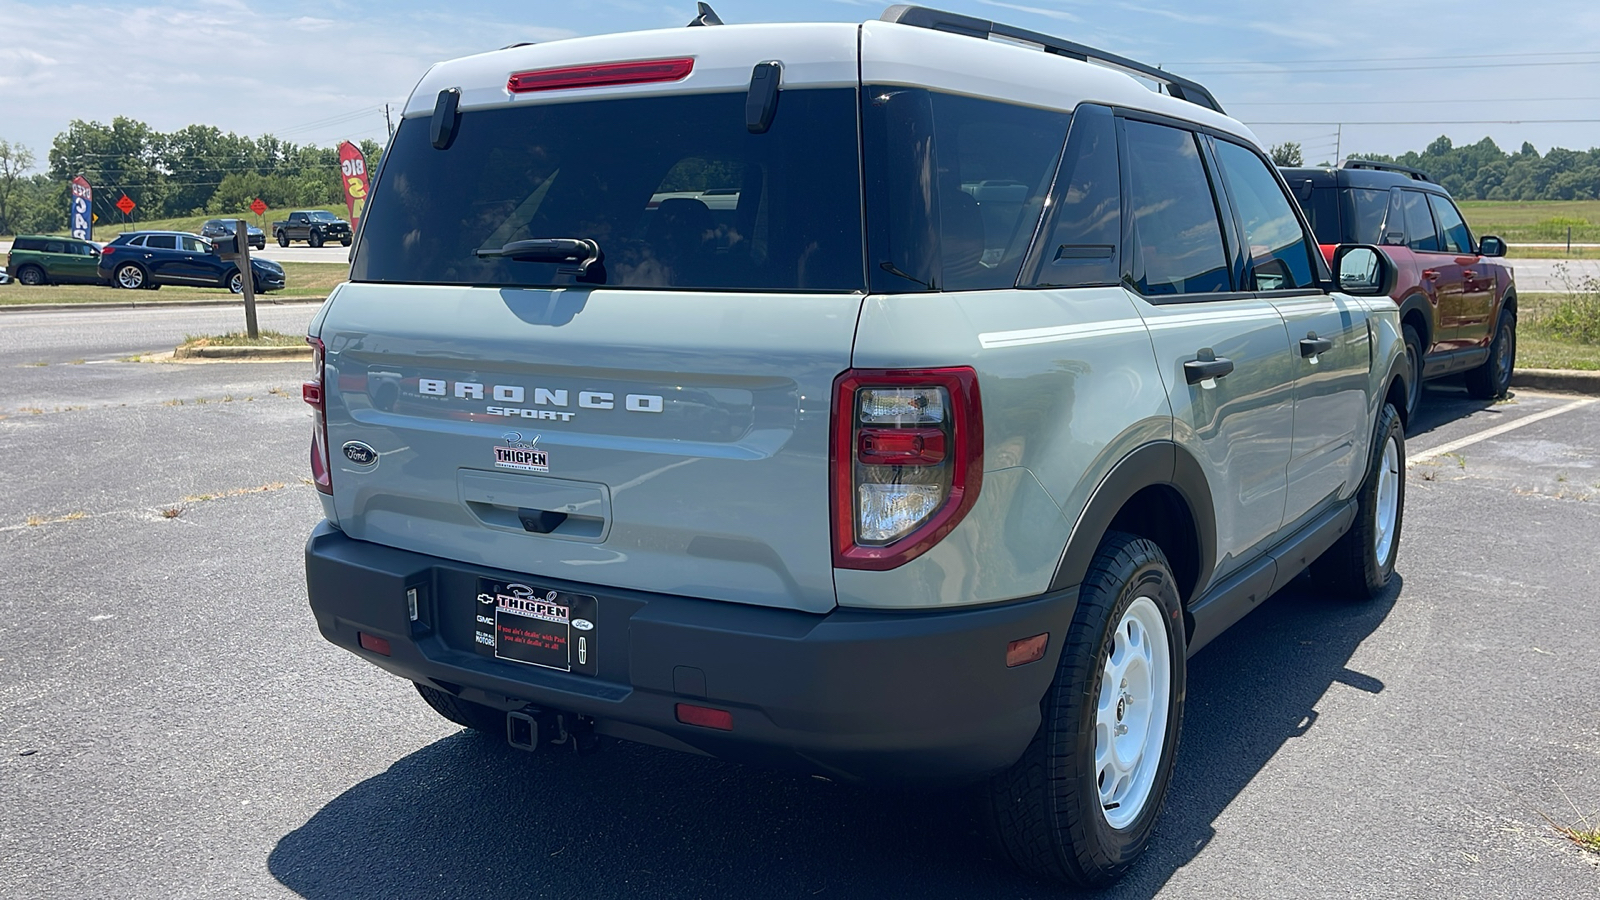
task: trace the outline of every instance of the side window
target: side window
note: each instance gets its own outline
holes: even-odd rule
[[[1265,161],[1249,150],[1231,142],[1219,140],[1215,144],[1219,163],[1244,229],[1244,241],[1249,251],[1253,274],[1253,290],[1266,291],[1315,287],[1309,241],[1292,204]]]
[[[1148,296],[1228,291],[1232,287],[1217,208],[1194,133],[1184,130],[1131,120],[1125,122],[1129,164],[1131,213],[1142,271],[1136,272],[1138,291]]]
[[[145,237],[141,236],[130,239],[127,243],[128,246],[144,246],[145,242]]]
[[[146,238],[145,246],[154,249],[160,249],[173,250],[177,248],[176,236],[172,235],[151,235]]]
[[[1443,243],[1442,249],[1447,252],[1462,254],[1474,253],[1474,246],[1469,229],[1451,200],[1429,193],[1428,198],[1435,217],[1439,224]]]
[[[1057,179],[1053,217],[1040,250],[1040,265],[1035,281],[1040,286],[1063,287],[1117,284],[1120,280],[1121,213],[1118,152],[1114,117],[1108,108],[1081,105],[1074,115],[1067,146]]]
[[[1353,228],[1351,233],[1352,243],[1377,244],[1384,243],[1384,224],[1390,201],[1389,191],[1358,188],[1347,190],[1351,205]],[[1401,224],[1397,221],[1390,224],[1390,231],[1401,231]]]
[[[1439,252],[1439,244],[1434,221],[1428,207],[1426,196],[1420,192],[1402,189],[1399,194],[1408,247],[1414,251],[1429,252]]]
[[[918,89],[867,86],[862,93],[871,280],[874,291],[937,290],[980,290],[1014,287],[1038,223],[1067,138],[1071,114]]]
[[[181,249],[188,252],[200,252],[204,250],[202,243],[196,238],[187,236],[180,237]]]
[[[46,244],[43,252],[55,254],[62,254],[66,252],[66,246],[61,242],[52,241]]]

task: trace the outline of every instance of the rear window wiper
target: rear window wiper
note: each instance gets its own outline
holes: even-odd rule
[[[519,261],[554,263],[570,263],[557,270],[563,274],[573,274],[592,281],[591,276],[598,275],[600,281],[604,280],[603,254],[597,242],[590,239],[564,238],[546,238],[511,241],[496,249],[479,249],[474,252],[478,258],[508,258]]]

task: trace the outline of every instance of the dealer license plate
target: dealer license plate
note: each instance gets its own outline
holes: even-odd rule
[[[590,675],[597,674],[597,641],[598,599],[592,596],[557,591],[521,583],[481,578],[475,605],[475,643],[480,654],[519,663]]]

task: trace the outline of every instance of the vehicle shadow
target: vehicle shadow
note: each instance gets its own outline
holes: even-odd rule
[[[590,758],[555,752],[524,754],[486,736],[463,732],[426,746],[331,801],[302,826],[281,838],[267,863],[280,883],[306,898],[535,897],[1051,897],[1070,892],[1020,875],[988,851],[963,793],[866,790],[751,769],[637,745],[617,744]],[[1149,851],[1124,882],[1098,896],[1148,899],[1208,846],[1214,821],[1285,743],[1315,731],[1317,702],[1335,681],[1376,693],[1384,684],[1346,667],[1355,649],[1382,623],[1397,600],[1399,580],[1383,598],[1360,605],[1321,596],[1305,577],[1224,634],[1191,662],[1185,731],[1168,804]]]
[[[1468,394],[1462,377],[1454,376],[1425,383],[1423,394],[1415,414],[1406,431],[1407,439],[1419,438],[1442,426],[1494,406],[1501,401],[1490,399],[1475,399]],[[1507,393],[1507,399],[1516,397],[1514,390]]]

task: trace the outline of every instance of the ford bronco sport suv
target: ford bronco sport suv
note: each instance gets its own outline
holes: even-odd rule
[[[21,284],[32,286],[51,284],[96,284],[103,281],[97,269],[102,248],[94,242],[68,237],[37,235],[18,235],[13,242],[7,259],[9,275]]]
[[[1081,45],[966,16],[895,6],[879,22],[686,28],[554,41],[435,65],[413,92],[360,229],[350,275],[312,321],[312,470],[325,515],[305,548],[309,601],[324,637],[408,681],[445,718],[523,746],[589,749],[601,735],[847,780],[957,780],[977,784],[997,846],[1029,872],[1086,885],[1119,877],[1146,845],[1168,784],[1184,708],[1186,658],[1311,565],[1330,589],[1361,598],[1387,588],[1402,530],[1405,362],[1396,307],[1384,296],[1393,268],[1374,247],[1340,247],[1331,272],[1286,187],[1255,141],[1200,85]]]
[[[1282,172],[1306,212],[1326,256],[1342,243],[1378,244],[1395,265],[1396,279],[1389,295],[1399,307],[1410,373],[1406,410],[1409,418],[1420,402],[1424,380],[1463,372],[1470,395],[1482,399],[1504,396],[1512,380],[1516,346],[1517,300],[1513,270],[1501,260],[1507,248],[1498,236],[1475,239],[1447,191],[1420,170],[1388,163],[1348,159],[1338,168],[1286,168]]]

